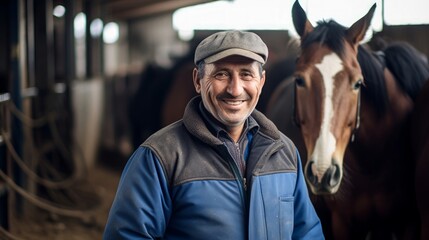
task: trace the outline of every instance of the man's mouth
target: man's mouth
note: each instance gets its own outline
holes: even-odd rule
[[[223,100],[226,104],[231,105],[235,105],[233,106],[238,105],[239,105],[245,101],[243,100]]]

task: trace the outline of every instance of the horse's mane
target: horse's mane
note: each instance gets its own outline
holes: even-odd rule
[[[403,90],[408,93],[414,101],[418,93],[422,87],[424,83],[429,77],[429,67],[427,61],[427,57],[412,46],[406,42],[394,42],[386,47],[383,51],[385,55],[386,65],[393,74],[398,81]]]
[[[383,53],[377,53],[369,51],[364,46],[359,46],[357,58],[361,68],[364,79],[364,87],[362,93],[369,101],[373,102],[378,113],[381,115],[385,112],[388,102],[383,70],[386,66],[393,74],[397,82],[408,95],[414,99],[428,77],[429,79],[429,68],[424,55],[420,53],[410,45],[404,42],[398,42],[389,45],[384,49]],[[328,46],[334,52],[341,57],[344,57],[345,40],[347,32],[347,28],[332,20],[327,21],[319,21],[313,31],[302,40],[301,45],[303,49],[309,47],[310,44],[317,43]]]
[[[362,73],[364,80],[364,85],[362,89],[362,95],[371,102],[373,103],[377,113],[380,116],[384,114],[388,106],[388,97],[384,77],[384,73],[383,54],[380,52],[371,52],[363,46],[361,44],[358,48],[358,53],[357,57]]]
[[[347,29],[343,26],[332,20],[328,21],[319,21],[316,28],[308,35],[303,39],[302,38],[301,47],[303,49],[309,47],[310,44],[317,42],[321,45],[326,45],[330,48],[337,54],[342,58],[344,54],[344,43],[343,39],[345,38]]]

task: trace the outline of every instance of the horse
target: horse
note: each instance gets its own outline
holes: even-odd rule
[[[415,100],[415,104],[411,118],[410,143],[411,151],[413,159],[416,159],[415,176],[415,187],[417,203],[422,224],[421,231],[421,239],[429,239],[429,208],[428,204],[429,198],[429,181],[428,177],[429,167],[429,113],[428,109],[429,107],[429,81],[427,81]]]
[[[265,66],[266,70],[266,79],[267,79],[265,83],[257,104],[256,109],[264,113],[268,111],[267,109],[270,105],[272,95],[283,81],[293,75],[295,68],[295,63],[299,50],[298,42],[300,42],[295,38],[291,38],[286,45],[286,55],[274,60],[275,61],[269,60],[271,62]]]
[[[160,107],[163,102],[171,80],[168,76],[170,75],[168,69],[150,63],[145,68],[141,74],[140,78],[140,82],[134,94],[130,96],[127,105],[128,120],[129,122],[132,147],[135,149],[148,137],[161,127]]]
[[[175,121],[179,120],[182,116],[187,103],[192,97],[196,95],[195,89],[192,82],[192,69],[195,67],[193,61],[193,53],[189,52],[183,56],[176,58],[172,67],[168,68],[161,67],[154,64],[148,64],[142,73],[140,83],[134,94],[130,97],[128,105],[128,118],[130,123],[131,137],[133,148],[137,148],[145,139],[158,130]]]
[[[267,114],[283,132],[292,139],[303,154],[304,175],[317,211],[321,213],[320,216],[327,239],[413,239],[417,238],[419,220],[414,191],[414,162],[407,154],[406,131],[416,96],[427,77],[427,66],[420,57],[405,44],[397,43],[387,47],[383,52],[373,52],[366,46],[360,44],[371,22],[376,6],[372,6],[366,15],[347,28],[334,21],[319,21],[315,28],[311,23],[297,0],[292,7],[292,15],[294,26],[301,39],[301,53],[297,60],[293,79],[288,79],[273,97]],[[284,111],[278,105],[285,106],[289,104]],[[395,65],[395,69],[389,69],[390,65]]]

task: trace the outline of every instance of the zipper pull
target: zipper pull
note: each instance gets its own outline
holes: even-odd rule
[[[247,190],[247,182],[245,177],[244,176],[243,181],[244,189]]]

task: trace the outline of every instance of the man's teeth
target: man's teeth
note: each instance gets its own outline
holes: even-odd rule
[[[225,100],[226,103],[232,105],[238,105],[242,103],[244,101],[229,101]]]

